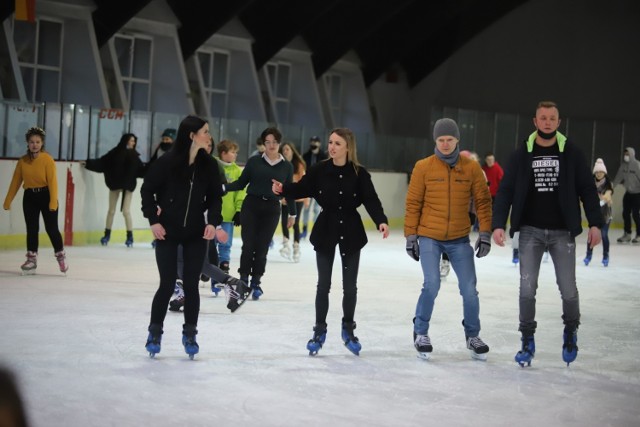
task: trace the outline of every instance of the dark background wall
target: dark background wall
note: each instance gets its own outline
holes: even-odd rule
[[[577,1],[559,0],[532,0],[505,16],[465,45],[412,90],[400,87],[406,83],[387,83],[382,79],[371,87],[370,91],[375,103],[377,123],[380,133],[420,136],[430,135],[432,108],[451,107],[483,111],[520,114],[531,117],[538,101],[547,99],[556,101],[560,107],[561,116],[578,120],[640,121],[640,2],[633,0],[614,0],[603,2],[592,0]],[[451,28],[453,38],[456,33],[455,28]]]

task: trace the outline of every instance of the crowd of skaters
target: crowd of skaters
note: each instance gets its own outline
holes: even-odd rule
[[[384,238],[389,234],[388,221],[367,170],[358,162],[356,136],[350,129],[336,128],[329,134],[326,153],[319,137],[311,137],[309,150],[301,156],[293,144],[282,141],[282,134],[274,126],[264,130],[243,170],[235,162],[239,145],[232,141],[220,141],[216,158],[212,157],[213,143],[206,120],[188,115],[176,129],[165,130],[150,162],[143,165],[136,150],[137,136],[125,133],[117,146],[99,159],[88,159],[83,164],[88,170],[103,173],[110,192],[103,245],[109,242],[112,222],[119,199],[127,228],[127,246],[134,244],[130,222],[130,202],[137,178],[143,176],[142,209],[152,230],[160,283],[153,300],[146,347],[151,356],[159,353],[167,307],[179,281],[184,320],[182,341],[190,358],[200,351],[196,340],[199,303],[198,281],[211,279],[213,292],[225,289],[232,313],[248,298],[259,299],[264,293],[262,278],[266,271],[266,257],[279,221],[283,232],[281,255],[298,262],[300,255],[300,240],[308,236],[315,251],[318,274],[313,334],[306,347],[313,356],[321,349],[327,334],[328,293],[336,248],[343,264],[343,315],[340,330],[346,348],[358,355],[362,347],[354,331],[359,257],[367,239],[357,207],[363,204]],[[579,299],[575,275],[575,237],[582,232],[580,201],[588,219],[588,242],[584,264],[590,265],[594,247],[603,241],[603,266],[610,265],[608,231],[612,216],[612,194],[617,184],[624,185],[623,207],[624,233],[617,242],[639,243],[640,219],[640,164],[632,147],[625,147],[622,164],[612,181],[601,158],[590,168],[582,151],[558,130],[561,120],[557,104],[543,101],[535,108],[534,131],[501,166],[492,153],[486,153],[482,167],[476,154],[464,151],[456,121],[446,118],[437,121],[433,128],[434,154],[418,161],[413,169],[406,198],[404,233],[407,253],[421,265],[424,277],[414,319],[414,344],[420,356],[428,359],[434,347],[428,335],[434,302],[450,264],[456,272],[462,301],[465,344],[472,358],[485,360],[490,348],[480,337],[479,305],[474,260],[488,255],[492,242],[504,246],[509,222],[509,236],[517,237],[520,278],[520,317],[521,347],[514,359],[522,366],[529,365],[535,354],[535,297],[541,258],[547,252],[556,267],[557,281],[563,303],[563,360],[568,364],[577,359],[577,332],[580,321]],[[39,215],[43,217],[61,272],[69,270],[57,222],[57,186],[54,160],[44,149],[45,131],[37,127],[26,132],[27,153],[19,159],[3,206],[7,211],[21,184],[24,188],[23,205],[27,227],[27,259],[21,268],[24,274],[34,273],[37,267]],[[242,245],[237,278],[229,274],[233,228],[241,225]],[[471,246],[470,231],[478,231],[477,241]],[[293,226],[293,251],[288,247]],[[631,219],[636,224],[636,236],[632,235]],[[307,215],[314,211],[313,229]]]

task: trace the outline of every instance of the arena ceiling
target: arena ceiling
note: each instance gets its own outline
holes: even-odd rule
[[[370,85],[385,73],[391,80],[398,65],[406,72],[410,86],[416,85],[463,45],[498,19],[527,1],[523,0],[337,0],[166,0],[181,25],[178,30],[184,58],[188,58],[207,40],[230,20],[237,17],[255,39],[252,48],[257,69],[261,67],[296,37],[300,36],[311,49],[313,66],[316,76],[320,76],[348,52],[352,50],[359,56],[366,86]],[[129,0],[123,3],[110,0],[94,0],[96,7],[93,18],[98,43],[101,47],[123,26],[153,0]],[[11,15],[12,11],[3,13],[2,20]]]

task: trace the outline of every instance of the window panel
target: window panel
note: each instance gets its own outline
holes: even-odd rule
[[[48,21],[40,19],[39,24],[38,65],[43,65],[56,67],[60,66],[62,30],[62,24],[57,22]]]
[[[120,72],[123,77],[131,77],[131,59],[133,46],[133,42],[131,39],[117,36],[114,41],[114,45],[116,53],[119,68]]]
[[[151,40],[139,38],[136,38],[134,42],[133,59],[133,74],[132,72],[133,78],[150,79],[151,59],[152,44]]]
[[[14,20],[14,25],[13,34],[16,51],[19,63],[20,62],[35,64],[36,36],[37,26],[25,21],[18,21]]]
[[[275,90],[276,84],[277,66],[274,64],[268,64],[267,67],[267,72],[270,84],[272,90]]]
[[[199,52],[198,57],[200,65],[200,69],[202,76],[203,80],[203,84],[205,88],[209,88],[211,85],[211,54],[204,52]]]
[[[288,115],[288,102],[278,101],[277,101],[275,106],[277,115],[277,118],[278,122],[283,123],[288,123],[289,120]]]
[[[276,96],[279,98],[289,98],[289,88],[290,70],[290,66],[281,64],[278,66],[277,81]]]
[[[211,88],[216,89],[223,90],[227,90],[227,75],[228,55],[220,52],[215,52],[213,56],[213,75]]]

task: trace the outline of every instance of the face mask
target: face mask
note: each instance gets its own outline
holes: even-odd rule
[[[557,130],[550,133],[546,133],[541,131],[542,130],[538,130],[537,132],[540,137],[546,140],[550,140],[554,138],[556,135]]]
[[[630,159],[631,158],[627,155],[626,154],[623,158],[624,162],[627,162],[628,163]]]

